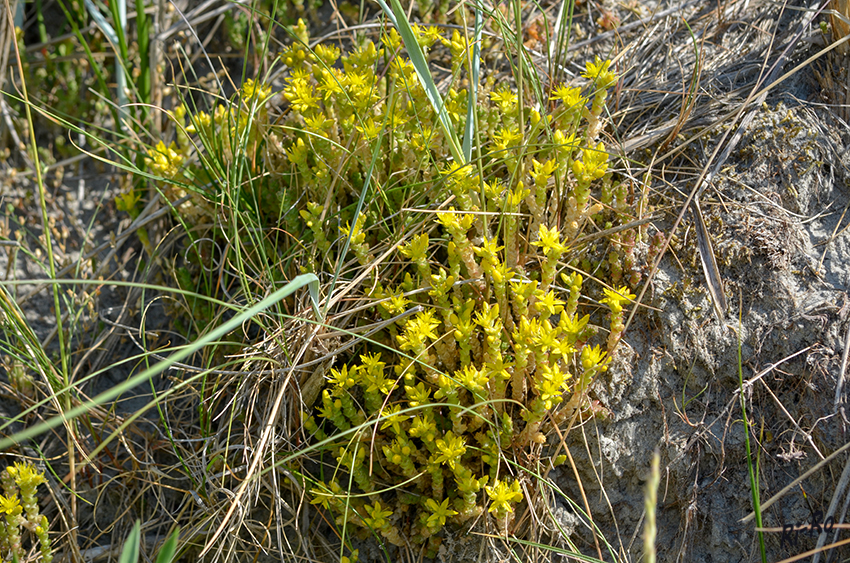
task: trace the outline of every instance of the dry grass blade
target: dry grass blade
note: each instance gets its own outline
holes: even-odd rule
[[[699,96],[699,90],[700,78],[703,65],[702,57],[700,53],[700,48],[695,37],[686,20],[683,20],[691,35],[694,44],[695,58],[696,63],[694,66],[690,82],[686,89],[683,88],[683,92],[680,113],[675,125],[659,149],[663,152],[678,135],[681,129],[689,118]],[[703,41],[706,39],[703,34]]]
[[[832,0],[830,6],[833,11],[830,15],[830,20],[832,28],[832,33],[834,41],[839,41],[850,34],[850,0]],[[842,55],[846,55],[850,54],[850,47],[845,43],[838,48],[838,52]]]
[[[850,356],[850,328],[848,328],[845,335],[844,343],[838,379],[836,386],[836,391],[834,405],[836,411],[840,411],[845,421],[847,420],[842,399],[843,395],[843,388],[848,364],[848,360]]]
[[[846,58],[850,53],[850,47],[845,39],[850,35],[850,0],[832,0],[830,4],[830,19],[833,42],[839,45],[827,64],[828,69],[821,78],[821,83],[830,94],[835,107],[836,114],[846,121],[850,118],[850,74],[847,67]]]
[[[819,548],[812,549],[781,561],[778,563],[791,563],[802,560],[825,551],[834,549],[843,545],[850,544],[850,539],[847,539]]]
[[[645,563],[655,563],[656,559],[656,547],[655,545],[657,533],[656,522],[656,511],[658,487],[660,483],[660,454],[656,448],[652,458],[650,475],[646,485],[645,504],[646,519],[644,537],[644,559]]]
[[[832,498],[825,516],[825,522],[830,519],[834,519],[839,500],[843,497],[845,491],[850,480],[850,459],[848,459],[840,478],[834,490]],[[828,533],[825,529],[820,532],[816,548],[818,550],[823,548],[826,542]],[[818,551],[813,558],[812,563],[819,563],[821,551]]]
[[[725,314],[727,307],[721,276],[716,261],[714,252],[699,204],[699,200],[695,198],[692,203],[692,210],[695,220],[697,243],[700,259],[714,310],[720,323],[724,325]]]
[[[13,20],[17,5],[17,0],[4,0],[3,8],[0,12],[0,91],[2,91],[8,66],[8,60],[11,47],[15,38],[15,29]]]

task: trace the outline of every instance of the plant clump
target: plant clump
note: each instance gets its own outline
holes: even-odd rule
[[[552,424],[605,412],[586,392],[596,376],[605,372],[624,329],[623,312],[640,278],[635,251],[640,234],[621,229],[611,236],[608,256],[592,264],[596,278],[607,271],[609,284],[599,302],[611,311],[606,345],[589,343],[596,331],[583,304],[591,293],[581,272],[591,260],[575,242],[590,223],[601,229],[630,221],[632,202],[625,186],[614,182],[608,150],[602,138],[607,92],[619,79],[606,60],[588,62],[582,85],[558,85],[548,98],[531,105],[527,96],[491,78],[479,86],[471,111],[469,92],[460,79],[467,71],[469,43],[456,31],[444,38],[436,27],[412,26],[423,53],[449,56],[454,79],[444,95],[444,112],[455,131],[463,131],[472,115],[477,132],[471,163],[458,162],[457,139],[450,139],[394,28],[383,34],[379,43],[360,37],[346,54],[335,45],[319,44],[312,49],[304,23],[292,27],[294,42],[279,55],[290,72],[279,95],[260,82],[248,81],[229,109],[219,105],[212,114],[180,108],[173,114],[181,130],[174,145],[161,144],[146,153],[150,168],[169,183],[162,186],[171,200],[239,161],[252,176],[241,183],[238,204],[254,205],[268,230],[300,233],[298,250],[291,261],[302,271],[330,272],[340,260],[371,272],[362,297],[372,301],[386,325],[354,357],[329,371],[313,411],[301,415],[310,440],[332,456],[335,469],[320,479],[307,475],[313,503],[332,512],[337,523],[380,536],[395,545],[426,544],[433,550],[445,525],[470,523],[488,514],[501,533],[509,533],[519,506],[536,485],[509,459],[535,459]],[[195,222],[216,212],[199,190],[177,209]],[[379,264],[379,245],[400,238],[394,260]],[[286,106],[279,118],[270,118],[273,99]],[[193,283],[186,272],[181,287]]]
[[[17,462],[0,473],[0,480],[4,494],[0,496],[0,512],[3,516],[0,526],[0,557],[3,561],[24,560],[24,551],[22,533],[25,529],[31,533],[38,546],[42,563],[50,563],[53,559],[50,539],[48,533],[49,523],[47,517],[39,512],[37,497],[37,487],[46,482],[44,475],[29,464]]]
[[[321,269],[334,240],[334,218],[354,260],[363,266],[374,265],[381,215],[369,210],[354,217],[350,210],[368,172],[381,193],[374,198],[394,209],[403,208],[404,186],[417,185],[440,210],[407,236],[388,275],[374,275],[367,291],[385,321],[400,317],[373,341],[373,347],[330,372],[314,416],[304,412],[304,426],[315,442],[329,447],[336,469],[312,486],[313,502],[331,511],[340,525],[349,524],[397,545],[427,543],[434,548],[445,525],[468,523],[487,512],[502,533],[507,533],[527,490],[523,472],[505,461],[507,452],[529,450],[545,443],[547,425],[595,412],[585,390],[596,375],[605,372],[623,330],[622,305],[635,297],[625,285],[606,290],[604,303],[612,310],[607,347],[587,343],[594,333],[579,303],[585,291],[583,275],[563,268],[572,259],[570,245],[590,222],[611,223],[628,214],[626,198],[612,182],[607,149],[600,139],[606,95],[617,79],[606,60],[588,63],[584,87],[562,86],[554,90],[548,105],[530,106],[506,85],[484,84],[476,102],[476,123],[480,130],[480,161],[467,165],[450,160],[449,141],[435,125],[437,118],[393,29],[382,37],[383,48],[365,39],[344,56],[336,47],[320,45],[310,52],[305,29],[282,57],[291,70],[282,94],[289,104],[288,134],[274,139],[285,155],[277,172],[303,188],[307,201],[301,215],[316,246],[304,267]],[[451,52],[454,71],[463,68],[466,47],[431,28],[413,28],[424,52],[442,45]],[[468,92],[451,86],[444,99],[454,129],[464,130]]]

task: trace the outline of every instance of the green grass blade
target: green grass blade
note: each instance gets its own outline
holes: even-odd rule
[[[739,395],[745,434],[745,442],[746,458],[748,469],[753,507],[755,515],[756,528],[763,528],[762,519],[762,512],[760,499],[759,484],[757,470],[754,466],[752,456],[750,442],[750,430],[746,406],[746,394],[744,389],[742,359],[742,343],[740,338],[740,334],[742,330],[742,323],[739,315],[738,347],[737,352],[739,383]],[[758,532],[759,548],[762,562],[767,563],[765,544],[763,532]]]
[[[480,74],[480,44],[483,27],[483,19],[481,10],[476,8],[475,14],[474,48],[472,62],[470,86],[468,93],[467,116],[465,127],[462,150],[466,162],[471,162],[472,140],[475,134],[476,117],[475,110],[478,93],[478,89]]]
[[[179,529],[177,529],[162,546],[156,558],[156,563],[171,563],[176,555],[179,536]]]
[[[139,557],[140,535],[140,521],[137,519],[124,545],[119,561],[119,563],[137,563]]]

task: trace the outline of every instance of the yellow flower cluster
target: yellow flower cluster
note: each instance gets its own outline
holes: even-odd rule
[[[386,287],[375,277],[371,293],[383,318],[404,317],[389,326],[382,343],[391,350],[361,355],[359,361],[332,370],[316,418],[304,412],[305,428],[320,439],[354,429],[355,433],[335,451],[340,469],[348,472],[363,494],[345,490],[337,479],[314,486],[315,501],[335,512],[338,519],[368,527],[394,544],[405,539],[434,546],[439,530],[449,522],[464,523],[488,511],[504,533],[524,496],[519,475],[512,475],[502,460],[505,450],[546,443],[546,423],[587,409],[586,391],[593,378],[606,370],[610,356],[600,345],[590,346],[589,316],[578,313],[584,283],[581,274],[562,275],[566,289],[555,283],[574,238],[600,208],[591,202],[594,186],[609,175],[606,148],[587,129],[597,126],[602,112],[590,107],[581,87],[561,85],[550,96],[560,104],[549,117],[527,111],[521,123],[517,93],[504,85],[483,92],[477,123],[488,133],[487,166],[499,172],[484,179],[455,161],[442,166],[441,179],[456,205],[436,214],[435,229],[413,234],[398,249],[401,262],[409,265],[395,287]],[[375,92],[383,91],[370,66],[383,51],[367,41],[342,58],[342,71],[332,66],[341,55],[329,48],[299,56],[299,47],[291,47],[293,69],[283,93],[292,111],[312,133],[294,136],[287,155],[299,173],[310,174],[312,191],[324,177],[319,171],[341,145],[368,146],[390,121],[399,128],[385,134],[403,151],[427,151],[430,161],[445,153],[439,134],[428,128],[434,117],[422,101],[406,60],[397,55],[387,73],[403,102],[388,108]],[[399,518],[375,492],[377,481],[404,485],[418,496],[398,495],[398,503],[414,503],[419,517],[404,531]],[[351,226],[339,227],[361,265],[371,260],[367,214],[361,214]],[[617,80],[607,61],[589,63],[586,74],[594,101]],[[424,47],[442,41],[459,60],[469,47],[457,33],[449,41],[419,27],[416,35]],[[326,249],[319,205],[310,202],[301,215],[319,245]],[[543,123],[553,128],[551,142],[532,156],[519,157],[517,147],[541,135]],[[452,90],[446,96],[446,109],[455,123],[465,118],[466,93]],[[551,201],[557,187],[566,188],[565,226],[561,229]],[[382,40],[386,51],[399,52],[401,39],[392,31]],[[416,294],[425,308],[414,315],[404,315],[410,305],[406,294]],[[483,212],[502,214],[499,230],[489,226]],[[407,157],[398,157],[385,161],[390,173]],[[611,334],[622,335],[616,315],[612,314]],[[425,123],[421,131],[404,133],[411,123]],[[606,294],[604,302],[614,310],[620,301]],[[523,227],[533,234],[527,242],[518,235]],[[327,200],[323,191],[314,191],[311,197]],[[423,114],[409,120],[413,107]],[[629,299],[627,288],[616,294]],[[332,142],[322,145],[316,136]]]
[[[153,173],[162,178],[167,180],[171,180],[177,177],[180,173],[185,157],[178,149],[174,142],[167,146],[163,141],[159,141],[155,147],[147,151],[147,163],[149,168]]]
[[[24,558],[22,531],[27,530],[33,535],[38,545],[42,563],[51,563],[53,556],[51,552],[51,543],[48,532],[49,523],[46,517],[40,513],[37,496],[37,488],[46,482],[44,475],[28,463],[17,462],[0,473],[0,480],[4,494],[0,496],[0,511],[4,521],[0,523],[0,551],[4,554],[10,553],[20,561]]]

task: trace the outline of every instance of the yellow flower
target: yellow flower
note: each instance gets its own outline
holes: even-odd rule
[[[362,126],[356,126],[357,131],[361,133],[366,140],[371,140],[377,138],[381,131],[382,124],[374,122],[373,117],[369,117],[363,124]]]
[[[380,502],[376,501],[373,505],[365,505],[364,510],[369,516],[368,518],[364,518],[364,520],[371,528],[380,530],[389,525],[388,518],[393,515],[393,511],[389,509],[383,509]]]
[[[438,463],[448,465],[450,469],[454,469],[455,465],[466,452],[465,439],[461,436],[455,436],[452,431],[448,431],[445,436],[445,439],[438,439],[434,442],[440,454],[434,459]]]
[[[264,103],[267,99],[271,97],[271,85],[263,85],[258,81],[248,79],[243,85],[241,89],[242,99],[248,101],[252,101],[255,97],[258,104]]]
[[[454,30],[451,39],[448,43],[453,59],[457,60],[461,56],[465,54],[468,48],[468,44],[466,36],[460,34],[458,30]]]
[[[401,37],[398,33],[395,28],[391,28],[389,32],[382,35],[381,42],[388,48],[391,53],[395,54],[400,50],[402,41]],[[414,23],[413,30],[418,37],[419,34],[417,28],[419,27]]]
[[[336,387],[344,390],[353,387],[356,383],[355,377],[356,375],[356,368],[353,368],[350,373],[347,365],[343,365],[341,370],[331,369],[331,375],[330,382]]]
[[[580,106],[585,101],[581,95],[581,89],[578,87],[569,87],[563,84],[554,91],[550,97],[550,100],[560,100],[566,108],[571,108]]]
[[[408,432],[410,436],[420,438],[424,443],[428,444],[434,441],[437,428],[436,427],[436,423],[430,413],[426,412],[422,417],[418,416],[414,417]]]
[[[413,260],[425,259],[427,254],[429,239],[428,234],[427,233],[414,236],[408,244],[399,247],[399,250],[402,255]]]
[[[340,49],[333,45],[328,45],[320,44],[315,47],[314,52],[318,59],[328,66],[332,66],[336,62],[340,55]]]
[[[541,247],[546,256],[553,252],[558,255],[563,254],[568,248],[560,242],[560,236],[557,228],[550,229],[546,226],[541,224],[539,229],[538,240],[532,243],[535,246]]]
[[[329,69],[322,69],[318,80],[319,82],[319,90],[323,92],[323,97],[325,101],[329,100],[333,95],[340,95],[344,92],[342,84],[344,79],[339,69],[334,68]]]
[[[414,408],[419,406],[428,404],[430,396],[430,389],[426,388],[423,382],[419,382],[417,386],[407,385],[405,386],[405,390],[408,400],[409,407]]]
[[[592,181],[603,177],[608,167],[608,155],[605,151],[604,143],[600,142],[596,147],[590,148],[582,148],[582,160],[574,160],[571,166],[576,177],[579,181],[588,183]]]
[[[565,304],[563,300],[556,298],[553,291],[549,291],[533,305],[539,311],[545,311],[550,315],[558,314],[562,311]]]
[[[482,259],[482,266],[483,268],[485,263],[491,266],[498,263],[498,252],[505,247],[497,245],[498,240],[495,238],[487,240],[486,237],[480,247],[473,247],[474,253]]]
[[[606,297],[599,301],[600,303],[609,305],[612,310],[617,308],[621,311],[623,306],[636,298],[636,295],[632,294],[627,286],[622,286],[614,290],[604,288],[603,291]]]
[[[313,115],[303,117],[305,124],[307,130],[314,133],[323,133],[329,130],[334,123],[331,119],[326,119],[324,114],[318,112]]]
[[[507,86],[503,85],[496,90],[490,93],[491,100],[497,104],[503,113],[508,113],[516,107],[517,103],[517,95]]]
[[[416,24],[412,27],[417,38],[417,42],[424,48],[430,48],[437,40],[441,38],[439,26],[433,25],[422,25]]]
[[[438,504],[434,499],[428,498],[425,503],[426,507],[433,513],[427,518],[426,525],[432,529],[438,529],[444,526],[447,518],[457,514],[458,512],[448,507],[449,500],[447,497],[442,503]]]
[[[297,165],[306,165],[309,154],[309,149],[302,138],[298,138],[286,151],[287,156],[290,162]]]
[[[33,488],[46,482],[44,475],[35,469],[32,465],[20,462],[16,462],[14,466],[8,466],[7,472],[14,477],[17,484],[23,489]]]
[[[571,376],[569,373],[563,373],[557,363],[550,366],[543,366],[542,372],[542,376],[536,385],[540,400],[543,401],[545,410],[551,409],[555,405],[561,402],[562,398],[562,394],[568,390],[567,381]]]
[[[512,505],[522,501],[523,497],[518,481],[514,481],[510,486],[505,482],[497,479],[492,486],[484,487],[492,502],[488,512],[496,512],[498,517],[505,517],[508,513],[512,513],[513,509]]]
[[[186,132],[190,134],[196,133],[201,129],[208,129],[212,123],[212,117],[205,112],[201,111],[194,115],[190,123],[186,127]]]
[[[522,134],[517,127],[501,127],[494,135],[494,144],[498,150],[504,150],[511,146],[516,145],[522,138]]]
[[[586,66],[586,72],[581,75],[590,80],[594,81],[597,87],[602,90],[606,90],[612,86],[618,79],[617,74],[609,70],[611,62],[610,60],[603,61],[596,55],[594,62],[587,61]]]
[[[310,492],[313,497],[310,501],[313,504],[321,504],[325,509],[329,509],[329,505],[331,500],[342,498],[345,496],[341,486],[335,481],[331,481],[327,487],[321,483],[317,486],[312,488]]]
[[[292,79],[288,85],[284,88],[283,93],[284,97],[289,101],[293,110],[300,113],[306,113],[311,109],[318,108],[320,99],[316,94],[312,85],[305,79]]]
[[[537,187],[544,187],[558,167],[557,162],[553,159],[547,160],[542,163],[538,162],[536,159],[532,159],[533,169],[531,175],[533,178]]]
[[[391,405],[385,409],[385,410],[382,414],[383,423],[379,429],[384,430],[391,427],[397,436],[402,432],[400,424],[405,421],[406,415],[400,413],[401,409],[401,405]]]
[[[586,346],[582,349],[580,360],[583,368],[587,371],[601,366],[603,372],[607,368],[608,358],[606,358],[606,352],[601,350],[601,346],[598,345],[594,347]]]
[[[383,301],[378,305],[390,314],[393,315],[398,315],[405,311],[409,302],[407,298],[401,293],[400,293],[390,295],[388,301]]]
[[[17,494],[9,497],[0,494],[0,513],[4,513],[13,516],[21,513],[22,509]]]
[[[384,446],[383,450],[386,457],[390,462],[396,465],[401,465],[406,462],[408,464],[412,463],[410,459],[411,455],[414,453],[409,443],[402,438],[404,437],[399,437],[393,442],[391,446]]]
[[[155,148],[147,150],[146,161],[151,171],[166,179],[172,179],[177,176],[185,157],[177,151],[177,145],[172,142],[167,148],[163,141],[159,141]]]
[[[350,72],[348,67],[352,66],[356,68],[371,69],[376,61],[383,53],[383,49],[378,50],[373,42],[368,40],[359,45],[354,51],[350,53],[344,59],[344,65],[346,68],[346,72]]]

